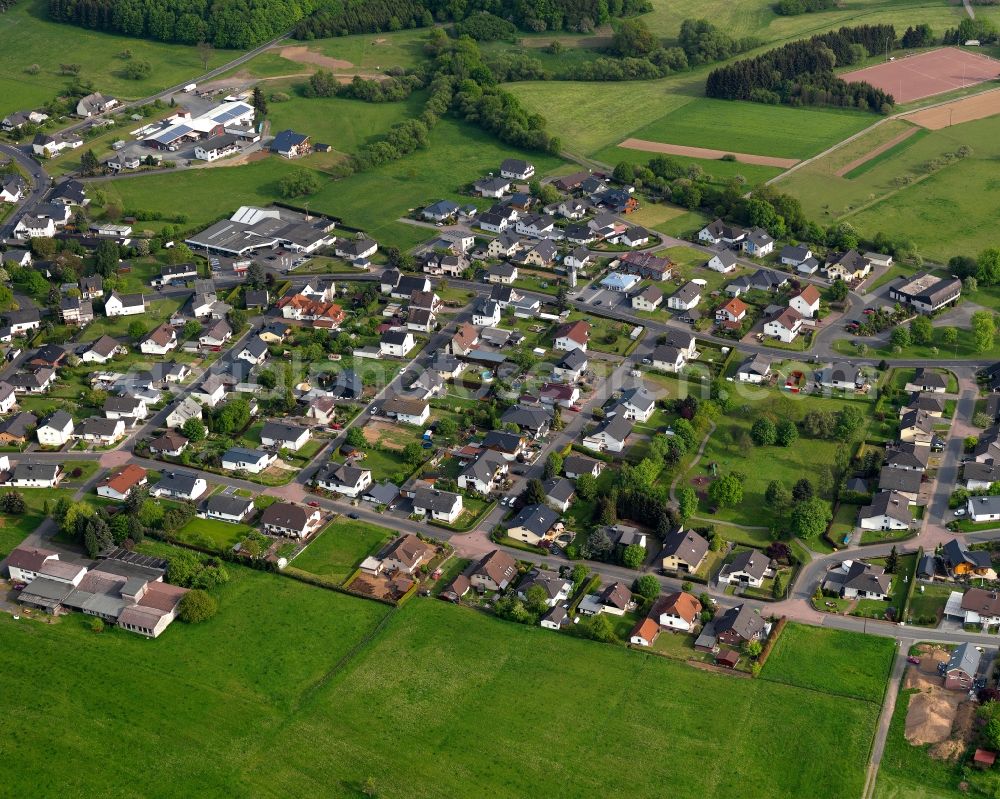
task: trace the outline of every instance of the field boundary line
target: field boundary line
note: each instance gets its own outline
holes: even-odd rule
[[[834,175],[838,177],[842,177],[867,163],[873,159],[904,141],[915,134],[920,127],[914,125],[893,138],[856,159],[835,172]]]
[[[737,162],[754,165],[769,166],[781,168],[790,168],[799,163],[799,159],[744,153],[717,149],[652,141],[629,137],[620,142],[617,146],[621,148],[661,154],[686,156],[711,160],[720,160],[727,155],[733,156]]]

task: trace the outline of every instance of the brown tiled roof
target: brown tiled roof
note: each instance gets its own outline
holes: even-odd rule
[[[702,610],[702,606],[698,599],[686,592],[676,592],[660,598],[655,605],[651,615],[658,617],[662,613],[675,614],[690,624],[698,617]]]
[[[589,341],[590,324],[582,320],[580,320],[563,325],[558,328],[555,334],[556,339],[564,337],[568,338],[580,344],[585,344]]]
[[[134,464],[126,464],[100,483],[99,487],[108,487],[120,494],[125,494],[134,487],[146,479],[147,471],[143,468]]]

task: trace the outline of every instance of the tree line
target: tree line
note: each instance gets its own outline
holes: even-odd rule
[[[317,6],[317,0],[269,0],[265,4],[246,0],[49,0],[48,13],[51,19],[87,28],[162,41],[192,44],[207,42],[217,47],[241,49],[249,48],[288,31],[295,23],[313,12]]]
[[[892,96],[866,82],[845,82],[834,73],[834,67],[851,65],[891,48],[896,44],[895,29],[890,25],[868,25],[851,28],[843,27],[836,31],[793,42],[755,57],[742,60],[713,70],[706,81],[706,95],[713,98],[799,105],[827,105],[865,109],[879,113],[887,113],[895,103]]]
[[[789,16],[797,15],[832,9],[836,7],[836,0],[780,0],[774,7],[775,12],[780,15]]]
[[[464,3],[447,0],[335,0],[324,4],[296,24],[293,36],[306,40],[359,33],[373,33],[419,27],[430,27],[436,23],[455,22],[466,28],[461,32],[484,41],[511,35],[514,28],[530,32],[557,31],[591,32],[594,28],[615,18],[643,13],[653,9],[649,0],[468,0]]]

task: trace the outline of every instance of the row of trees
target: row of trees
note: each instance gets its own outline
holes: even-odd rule
[[[780,0],[775,6],[775,12],[780,15],[789,16],[797,15],[832,9],[836,7],[836,0]]]
[[[580,32],[589,32],[613,18],[647,12],[653,8],[648,0],[465,0],[458,2],[454,0],[342,0],[336,3],[325,3],[313,13],[296,24],[293,35],[304,40],[357,33],[371,33],[417,27],[430,27],[437,23],[453,21],[459,24],[460,33],[485,41],[509,37],[517,29],[534,32],[566,30]]]
[[[294,24],[315,10],[318,4],[315,0],[269,0],[265,3],[257,3],[250,0],[48,0],[48,14],[53,20],[129,36],[189,44],[208,42],[217,47],[246,49],[286,32]]]
[[[771,103],[784,103],[856,107],[886,114],[895,102],[891,95],[864,82],[844,82],[834,73],[833,68],[857,63],[866,57],[884,51],[896,43],[895,31],[891,25],[869,25],[842,29],[803,40],[795,41],[755,57],[736,62],[711,71],[706,82],[706,96],[724,99],[737,99]]]

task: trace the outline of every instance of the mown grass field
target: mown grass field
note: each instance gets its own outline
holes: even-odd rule
[[[52,626],[0,616],[0,664],[10,674],[33,662],[32,688],[8,693],[9,712],[20,721],[0,734],[8,762],[7,785],[12,793],[131,795],[139,783],[143,794],[260,795],[317,790],[324,795],[355,796],[370,777],[382,797],[461,795],[473,779],[485,795],[525,796],[548,790],[558,795],[612,795],[627,777],[631,795],[691,797],[738,795],[750,797],[805,796],[822,781],[826,797],[857,796],[878,712],[877,704],[768,680],[749,681],[698,671],[685,664],[501,621],[420,598],[398,611],[272,575],[228,566],[234,580],[219,590],[221,614],[199,627],[177,623],[154,643],[117,630],[94,635],[79,614]],[[679,769],[669,760],[654,758],[634,769],[636,751],[669,748],[714,768]],[[116,686],[115,712],[95,714],[92,708],[106,704],[108,686]],[[122,750],[130,753],[112,770],[104,764]],[[608,744],[593,746],[593,731],[600,729]],[[391,696],[393,712],[373,712]],[[574,719],[572,724],[539,723],[540,719]],[[480,710],[491,707],[487,735]],[[51,762],[73,763],[73,768],[49,769]],[[170,740],[170,757],[163,758],[162,740]],[[558,668],[558,690],[550,681]]]
[[[762,678],[879,704],[882,700],[896,649],[892,640],[863,634],[789,623],[785,628],[770,655],[761,674]]]
[[[24,514],[16,514],[0,513],[0,558],[4,558],[23,541],[26,536],[38,528],[45,519],[43,511],[46,500],[53,505],[62,497],[71,498],[76,489],[32,489],[16,489],[24,498],[27,506]],[[7,489],[3,489],[0,493],[5,493]]]
[[[174,535],[178,540],[192,544],[222,551],[229,550],[255,528],[245,524],[236,524],[215,519],[206,519],[194,517]]]
[[[444,119],[431,132],[430,147],[384,167],[336,181],[320,173],[322,187],[318,193],[294,202],[309,202],[310,211],[341,217],[347,224],[362,228],[378,240],[409,248],[433,235],[428,229],[396,222],[410,209],[447,197],[467,202],[470,198],[458,194],[463,185],[497,169],[503,158],[517,156],[529,158],[541,175],[562,163],[555,157],[521,152],[505,145],[470,125]],[[102,187],[110,202],[117,199],[124,207],[156,210],[172,214],[183,207],[191,225],[206,224],[232,212],[242,204],[267,204],[279,198],[278,181],[291,171],[303,168],[303,164],[274,157],[242,166],[192,170],[134,180],[105,183]]]
[[[355,570],[363,559],[389,541],[395,534],[392,530],[364,522],[339,519],[327,527],[292,563],[295,567],[314,574],[339,580],[343,580]]]
[[[396,103],[368,103],[358,100],[342,98],[307,98],[295,97],[285,102],[272,102],[268,108],[272,129],[278,131],[288,128],[309,133],[313,141],[328,144],[340,152],[355,153],[364,145],[376,141],[393,125],[406,119],[417,117],[421,111],[427,95],[423,91],[410,96],[407,100]]]
[[[668,113],[653,123],[632,131],[629,135],[639,139],[761,155],[800,158],[808,157],[878,121],[873,115],[851,110],[816,108],[798,108],[702,98],[694,100]]]
[[[956,253],[974,255],[993,243],[990,224],[1000,213],[1000,183],[992,166],[1000,153],[1000,117],[992,117],[912,137],[907,145],[851,179],[832,175],[845,156],[836,153],[777,182],[778,188],[800,198],[807,216],[824,225],[847,220],[865,234],[883,233],[913,239],[922,255],[943,262]],[[899,132],[903,123],[892,122],[879,127],[887,129],[851,144],[856,157]],[[942,159],[964,147],[972,148],[970,154],[929,173],[926,166],[932,159]]]
[[[205,72],[195,46],[174,45],[92,31],[81,27],[58,24],[47,20],[46,0],[22,0],[0,15],[0,40],[5,44],[0,50],[0,115],[37,106],[54,98],[68,85],[70,78],[58,74],[60,63],[80,64],[80,77],[94,81],[97,90],[121,98],[137,98],[147,96],[164,87],[183,82]],[[126,62],[117,55],[126,49],[131,50],[135,60],[149,61],[153,68],[149,77],[142,80],[128,80],[121,75]],[[217,50],[212,54],[209,69],[236,57],[240,51]],[[31,64],[38,64],[41,70],[34,76],[23,71]]]

